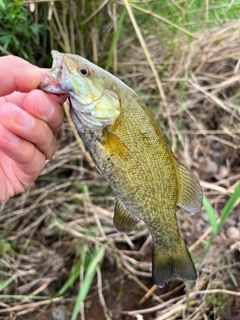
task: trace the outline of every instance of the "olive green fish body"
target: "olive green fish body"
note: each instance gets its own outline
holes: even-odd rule
[[[67,76],[53,68],[53,72],[49,74],[49,78],[43,81],[42,86],[43,90],[50,92],[56,90],[56,84],[52,90],[54,78],[62,91],[70,93],[71,115],[79,134],[91,153],[99,170],[116,193],[116,201],[114,217],[114,225],[120,232],[131,232],[141,218],[145,222],[153,238],[153,274],[154,282],[162,286],[173,278],[180,278],[186,280],[196,280],[196,272],[186,247],[180,235],[176,214],[176,205],[188,211],[195,212],[199,211],[201,207],[202,197],[201,189],[197,180],[185,167],[178,163],[170,149],[154,117],[138,96],[133,91],[114,76],[80,57],[71,55],[55,53],[55,65],[60,65],[68,70]],[[98,90],[94,94],[94,82]],[[74,68],[78,71],[73,76]]]
[[[194,280],[196,277],[196,273],[185,246],[180,235],[176,215],[178,188],[176,173],[178,165],[174,156],[170,150],[164,137],[152,118],[137,97],[133,97],[141,107],[136,110],[135,108],[129,108],[129,103],[125,103],[125,97],[124,96],[122,102],[128,106],[127,114],[132,116],[125,117],[125,112],[120,112],[121,115],[112,126],[106,127],[102,135],[97,135],[94,138],[91,131],[87,133],[83,130],[79,132],[94,158],[99,170],[109,183],[115,192],[118,200],[118,203],[127,210],[127,217],[124,215],[119,215],[119,211],[115,210],[114,224],[119,231],[126,232],[132,231],[139,219],[142,219],[148,227],[153,239],[155,248],[154,252],[161,252],[160,256],[153,256],[154,265],[153,272],[154,280],[158,285],[162,286],[174,276]],[[179,259],[180,261],[187,255],[188,263],[179,271],[171,265],[172,261],[170,253],[173,255],[177,252],[181,252]],[[158,265],[163,263],[166,276]],[[129,223],[129,217],[133,216],[133,223]],[[140,143],[139,137],[144,141],[144,143]],[[166,253],[166,259],[162,252]]]

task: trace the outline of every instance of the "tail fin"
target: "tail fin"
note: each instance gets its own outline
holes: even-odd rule
[[[152,269],[153,281],[156,284],[160,287],[162,287],[173,279],[192,280],[197,280],[197,275],[195,267],[192,261],[187,248],[182,238],[180,244],[175,247],[177,248],[171,251],[169,250],[164,250],[156,244],[153,248],[153,265]]]

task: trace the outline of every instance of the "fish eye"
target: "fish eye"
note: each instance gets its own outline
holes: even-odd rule
[[[85,77],[89,77],[91,74],[91,72],[88,68],[84,67],[80,67],[79,69],[79,73]]]

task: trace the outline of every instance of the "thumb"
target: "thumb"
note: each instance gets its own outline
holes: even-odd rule
[[[0,88],[0,96],[4,96],[13,93],[14,91],[27,92],[37,88],[39,84],[46,74],[47,69],[42,69],[29,63],[21,58],[14,56],[6,56],[0,58],[0,81],[1,85]]]

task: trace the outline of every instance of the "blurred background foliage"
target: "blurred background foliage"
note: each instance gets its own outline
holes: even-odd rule
[[[43,66],[50,63],[51,59],[49,53],[53,49],[63,52],[71,52],[85,56],[104,66],[112,50],[120,43],[125,43],[124,51],[119,48],[122,54],[127,55],[127,47],[137,41],[131,22],[125,11],[124,3],[120,1],[78,0],[46,1],[0,0],[0,43],[1,55],[8,53],[18,55],[31,62]],[[175,42],[175,37],[185,33],[190,35],[188,40],[191,41],[193,33],[205,29],[223,25],[227,22],[237,20],[240,15],[240,1],[223,1],[219,0],[211,1],[170,1],[166,0],[158,1],[143,1],[132,1],[131,4],[135,17],[142,32],[146,36],[152,36],[164,46],[173,46]]]

